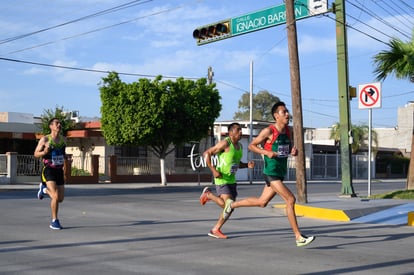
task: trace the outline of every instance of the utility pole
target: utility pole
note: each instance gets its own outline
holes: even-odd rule
[[[296,183],[298,195],[298,201],[301,203],[307,203],[307,192],[306,173],[305,158],[304,141],[303,124],[300,79],[300,72],[298,52],[297,39],[296,22],[294,12],[294,0],[285,0],[286,12],[286,22],[290,65],[291,92],[292,98],[293,123],[294,142],[299,154],[296,157]]]
[[[250,128],[249,131],[249,145],[252,141],[253,137],[253,60],[251,60],[250,65],[250,91],[249,106],[250,104],[249,113],[249,124]],[[249,181],[251,185],[253,182],[253,169],[252,168],[248,168],[249,176]],[[253,157],[253,153],[249,149],[248,151],[248,161],[251,161]]]
[[[207,75],[208,83],[209,85],[213,83],[213,79],[214,73],[211,66],[209,66],[208,69]]]
[[[347,43],[346,28],[345,5],[345,0],[336,0],[334,4],[334,12],[336,16],[336,30],[337,52],[338,83],[339,106],[340,114],[340,141],[341,157],[342,195],[348,195],[352,197],[356,197],[352,184],[352,168],[351,147],[350,140],[352,137],[350,121],[349,94],[348,64]]]
[[[209,85],[213,84],[213,78],[214,74],[213,70],[211,66],[208,67],[207,76],[208,83]],[[210,136],[210,146],[213,146],[214,144],[214,122],[212,126],[211,125]],[[214,184],[214,176],[212,176],[212,184]],[[221,129],[220,130],[221,132]]]

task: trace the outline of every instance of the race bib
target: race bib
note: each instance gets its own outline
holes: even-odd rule
[[[288,157],[289,153],[289,145],[279,145],[278,148],[278,157],[280,158],[284,158]]]
[[[53,155],[51,159],[52,161],[52,166],[62,166],[64,163],[64,156],[62,155],[54,155],[54,157]]]
[[[238,164],[232,164],[230,169],[230,173],[232,174],[236,174],[237,170],[238,170],[239,166]]]

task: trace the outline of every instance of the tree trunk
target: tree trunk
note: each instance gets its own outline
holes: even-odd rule
[[[409,169],[407,177],[406,189],[409,190],[414,190],[414,129],[413,131],[412,140],[410,158]]]
[[[160,170],[161,180],[161,184],[162,186],[166,186],[167,185],[167,181],[165,171],[165,160],[164,158],[160,158]]]

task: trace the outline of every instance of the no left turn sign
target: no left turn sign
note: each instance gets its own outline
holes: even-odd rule
[[[358,86],[359,109],[380,108],[381,108],[381,83],[377,82],[376,83],[364,84]]]

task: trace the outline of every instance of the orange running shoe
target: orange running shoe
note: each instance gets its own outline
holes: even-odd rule
[[[208,197],[208,193],[210,193],[210,191],[209,187],[205,187],[202,192],[200,198],[200,203],[201,205],[205,205],[210,199]]]
[[[218,229],[212,229],[208,234],[208,236],[219,239],[226,239],[229,237],[225,235]]]

